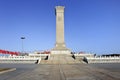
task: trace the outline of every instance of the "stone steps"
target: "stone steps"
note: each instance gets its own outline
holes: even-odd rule
[[[48,59],[50,60],[41,60],[41,63],[39,64],[74,64],[85,63],[81,60],[77,60],[73,59],[71,54],[51,54],[50,58]]]

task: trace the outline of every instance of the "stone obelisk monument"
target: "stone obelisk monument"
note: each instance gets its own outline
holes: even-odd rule
[[[56,41],[55,46],[51,51],[52,54],[63,54],[70,53],[70,50],[66,48],[64,37],[64,6],[56,6],[55,8],[56,22]]]

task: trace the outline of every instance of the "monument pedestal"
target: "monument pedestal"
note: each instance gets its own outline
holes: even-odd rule
[[[62,51],[58,50],[51,50],[51,54],[70,54],[72,52],[68,50],[60,50]]]
[[[70,54],[72,52],[70,50],[66,48],[65,43],[56,43],[55,46],[56,47],[51,50],[51,54]]]
[[[51,51],[51,54],[70,54],[72,52],[64,46],[58,45],[56,43],[55,49],[54,47]]]

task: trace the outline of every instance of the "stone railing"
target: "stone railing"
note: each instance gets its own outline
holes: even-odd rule
[[[39,64],[41,60],[40,56],[39,58],[36,58],[32,57],[34,58],[27,56],[0,56],[0,63],[24,63],[22,64],[28,63],[32,64],[35,63]]]
[[[42,60],[49,59],[50,58],[50,54],[29,54],[29,57],[34,58],[41,58]]]
[[[83,60],[85,56],[86,57],[94,57],[94,54],[73,54],[73,56],[72,57],[77,60]]]
[[[88,63],[120,63],[120,57],[85,57],[84,60]]]
[[[75,57],[94,57],[94,54],[74,54]]]

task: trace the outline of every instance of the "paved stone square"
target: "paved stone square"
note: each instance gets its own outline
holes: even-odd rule
[[[12,68],[16,67],[17,69],[18,70],[6,73],[0,75],[0,80],[120,80],[120,64],[53,64],[49,65],[45,64],[0,64],[0,67],[8,67]]]

